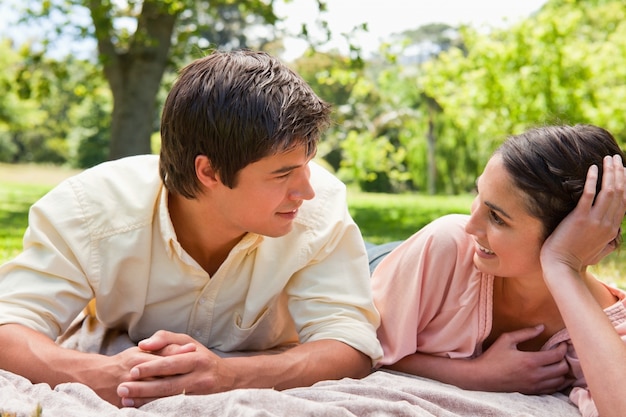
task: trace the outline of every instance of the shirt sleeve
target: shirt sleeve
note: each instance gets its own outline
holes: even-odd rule
[[[65,181],[50,192],[32,206],[29,212],[29,226],[24,234],[23,251],[16,258],[0,267],[0,324],[14,323],[21,324],[44,334],[53,339],[59,336],[90,300],[93,294],[75,250],[78,246],[85,253],[89,252],[89,241],[87,228],[83,221],[83,215],[69,181]]]
[[[468,357],[474,353],[479,332],[477,315],[480,293],[478,273],[473,266],[473,252],[470,248],[470,240],[464,230],[466,215],[449,215],[436,220],[423,228],[391,252],[378,266],[373,273],[372,282],[374,300],[381,317],[381,325],[377,332],[384,351],[384,358],[379,365],[388,365],[418,351],[439,356]]]
[[[376,329],[379,324],[379,315],[373,304],[370,282],[369,266],[365,245],[359,229],[349,214],[345,197],[345,186],[329,174],[317,172],[313,180],[319,183],[321,177],[325,183],[323,187],[316,186],[316,196],[302,221],[307,223],[307,231],[302,234],[307,243],[302,245],[308,252],[306,265],[293,275],[287,287],[287,292],[289,297],[288,306],[301,342],[329,339],[341,341],[369,356],[374,364],[382,357],[382,350],[376,335]]]

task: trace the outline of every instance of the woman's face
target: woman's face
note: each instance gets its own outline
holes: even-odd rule
[[[509,173],[507,172],[499,155],[494,155],[489,161],[482,174],[477,181],[477,195],[472,204],[470,218],[465,231],[473,237],[476,243],[474,258],[474,263],[482,272],[502,277],[522,277],[541,273],[539,258],[540,250],[544,240],[543,235],[544,227],[540,220],[529,215],[522,191],[515,187]]]

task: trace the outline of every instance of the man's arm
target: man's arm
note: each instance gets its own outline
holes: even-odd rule
[[[129,370],[140,363],[158,358],[158,356],[132,348],[117,355],[108,357],[103,355],[91,353],[85,353],[70,349],[62,348],[45,335],[21,325],[15,324],[5,324],[0,326],[0,368],[20,375],[30,380],[34,383],[46,383],[53,387],[61,383],[70,382],[80,382],[90,387],[101,397],[114,405],[121,406],[121,401],[116,392],[118,385],[123,382],[130,380]]]
[[[140,342],[139,347],[144,350],[158,352],[169,345],[176,346],[184,346],[192,343],[196,345],[195,351],[177,355],[171,355],[151,362],[139,364],[130,370],[132,381],[124,382],[119,386],[118,392],[124,405],[137,407],[157,398],[184,393],[191,394],[205,394],[226,391],[239,388],[268,388],[283,389],[310,385],[321,380],[348,377],[360,378],[367,375],[371,369],[371,359],[366,355],[344,343],[334,340],[323,340],[305,343],[278,354],[264,354],[253,356],[221,358],[216,355],[187,335],[161,331],[147,340]]]

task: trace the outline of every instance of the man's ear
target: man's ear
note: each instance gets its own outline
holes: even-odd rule
[[[199,181],[203,185],[208,188],[212,188],[220,182],[217,174],[213,168],[210,159],[205,155],[198,155],[195,159],[195,169],[196,175]]]

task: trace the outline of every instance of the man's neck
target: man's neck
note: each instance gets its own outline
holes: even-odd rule
[[[169,214],[178,240],[183,249],[210,275],[214,274],[219,268],[235,245],[243,238],[242,234],[235,234],[225,228],[219,218],[212,213],[211,205],[206,202],[206,197],[192,200],[170,193],[168,197],[168,204]]]

